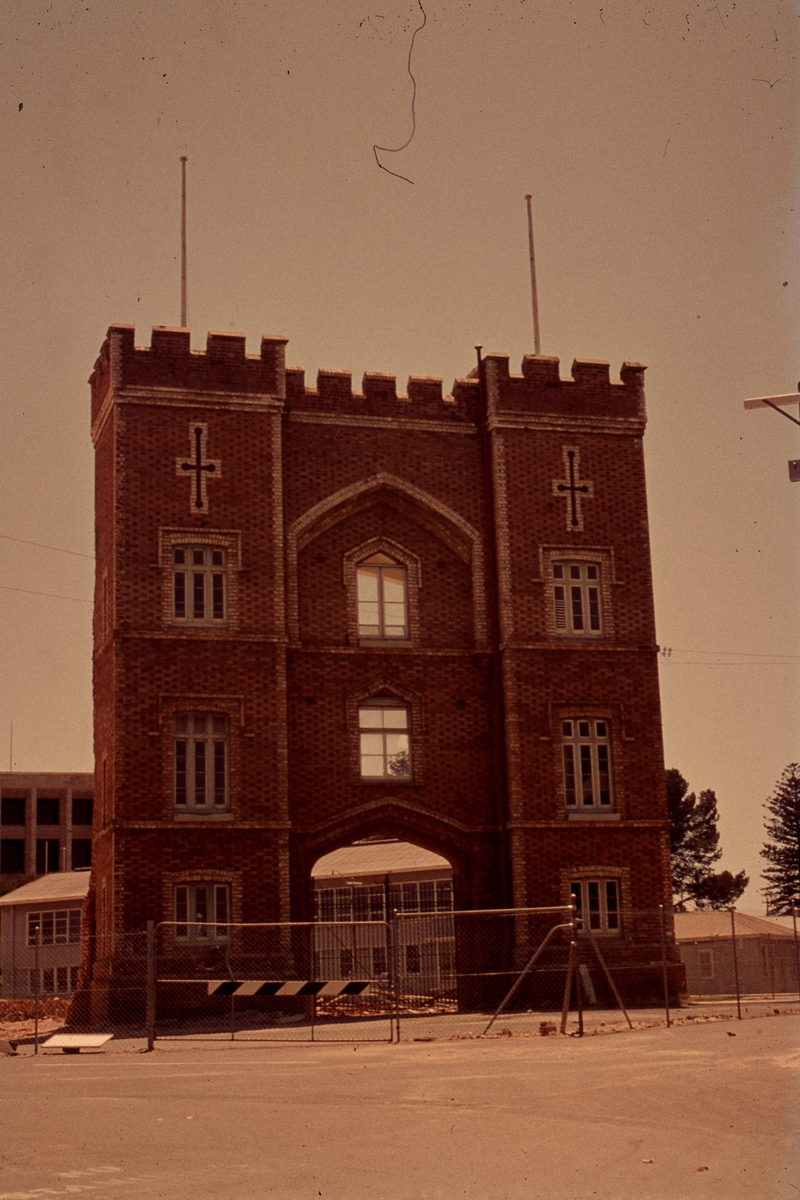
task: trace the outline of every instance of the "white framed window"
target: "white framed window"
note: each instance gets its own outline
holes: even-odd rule
[[[562,721],[562,746],[566,808],[578,810],[613,810],[613,800],[610,755],[610,734],[608,722],[604,720],[571,719]]]
[[[37,945],[37,930],[40,931],[40,946],[75,944],[80,942],[81,918],[81,907],[64,910],[52,910],[40,912],[27,912],[27,945],[33,946]]]
[[[175,884],[174,898],[175,940],[187,944],[203,944],[228,942],[230,934],[230,890],[228,884],[206,883]]]
[[[602,933],[617,933],[621,930],[619,884],[616,879],[587,879],[570,882],[570,894],[575,904],[578,918],[582,920],[590,931]]]
[[[174,805],[177,812],[207,813],[224,811],[229,808],[229,782],[228,719],[224,716],[212,714],[184,713],[173,717],[174,732],[173,751]]]
[[[173,569],[172,578],[172,618],[174,623],[193,625],[224,625],[227,616],[226,589],[227,568],[226,553],[223,548],[207,546],[177,545],[172,548]]]
[[[710,980],[715,978],[713,949],[698,949],[697,954],[699,973],[699,979]]]
[[[37,972],[35,968],[29,970],[28,981],[29,994],[35,996],[38,991],[40,995],[52,995],[64,997],[73,993],[77,986],[78,968],[73,966],[62,966],[53,968],[40,968],[38,973],[38,990],[37,987]]]
[[[601,607],[600,568],[598,563],[576,562],[552,562],[555,632],[583,636],[599,636],[603,633]]]
[[[409,711],[406,705],[388,696],[374,698],[361,703],[358,710],[359,727],[360,774],[362,779],[411,779],[411,763],[409,729]]]
[[[361,561],[356,568],[356,579],[359,638],[409,640],[408,594],[407,567],[380,551]]]

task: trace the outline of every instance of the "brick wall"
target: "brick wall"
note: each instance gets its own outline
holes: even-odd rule
[[[505,355],[491,355],[446,397],[436,377],[412,377],[400,396],[393,376],[368,373],[355,393],[347,371],[319,371],[315,388],[306,388],[302,369],[283,367],[284,338],[264,338],[259,356],[246,356],[242,335],[210,334],[205,354],[190,351],[187,331],[156,329],[150,347],[135,347],[132,326],[112,326],[91,378],[97,470],[97,578],[95,620],[96,824],[95,909],[104,882],[117,931],[171,917],[171,888],[178,879],[228,879],[238,919],[252,921],[307,916],[311,865],[321,854],[370,834],[404,837],[444,854],[453,864],[458,905],[559,903],[571,871],[589,867],[625,873],[623,903],[642,908],[668,900],[664,853],[665,805],[642,442],[644,427],[643,367],[628,363],[611,383],[607,364],[577,361],[564,381],[556,359],[525,357],[520,375],[511,375]],[[218,714],[228,722],[230,806],[213,818],[174,812],[173,720],[185,711]],[[402,644],[367,644],[358,638],[353,584],[358,555],[378,546],[406,565],[410,592],[410,638]],[[608,722],[615,812],[577,818],[565,810],[561,721],[582,714]],[[226,547],[228,617],[220,627],[174,624],[171,604],[171,548],[178,543]],[[401,701],[411,714],[412,775],[409,779],[362,780],[358,754],[358,703],[381,690]],[[599,567],[604,629],[596,638],[568,636],[554,628],[552,563],[573,558]]]

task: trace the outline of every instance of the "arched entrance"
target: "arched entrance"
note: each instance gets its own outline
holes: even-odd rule
[[[358,974],[359,968],[377,978],[388,973],[391,956],[394,974],[404,984],[403,989],[440,1004],[455,1000],[455,933],[453,921],[453,874],[451,865],[444,857],[415,844],[378,836],[364,840],[322,856],[312,868],[314,918],[321,930],[334,927],[333,937],[318,936],[318,967],[323,975],[338,973],[343,979]],[[346,945],[336,931],[347,928],[349,922],[352,935]],[[387,924],[368,926],[369,921]]]

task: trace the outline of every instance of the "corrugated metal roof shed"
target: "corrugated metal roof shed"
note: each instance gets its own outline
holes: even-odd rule
[[[396,841],[373,841],[345,847],[320,858],[310,872],[314,878],[335,875],[351,876],[365,874],[402,872],[414,870],[449,869],[450,865],[447,860],[436,854],[413,844]]]
[[[0,906],[11,906],[85,899],[89,888],[90,870],[66,872],[54,872],[39,878],[8,893],[0,898]]]

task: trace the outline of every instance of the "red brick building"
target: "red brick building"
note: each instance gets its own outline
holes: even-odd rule
[[[304,919],[312,913],[311,867],[321,855],[370,835],[402,838],[442,854],[453,866],[456,908],[557,904],[576,894],[600,933],[617,934],[628,911],[672,903],[642,441],[645,419],[642,365],[624,363],[620,382],[610,382],[608,363],[577,360],[564,380],[555,358],[525,356],[521,375],[510,374],[507,355],[490,354],[444,397],[440,378],[410,377],[406,395],[397,395],[394,376],[367,373],[357,393],[348,372],[321,370],[312,389],[300,369],[284,366],[285,338],[264,337],[259,356],[248,356],[241,334],[209,333],[205,354],[191,351],[189,330],[154,328],[150,347],[136,347],[132,325],[111,326],[92,377],[92,434],[96,449],[97,571],[94,636],[96,768],[93,897],[98,946],[94,986],[114,974],[115,938],[152,920],[258,921]]]

